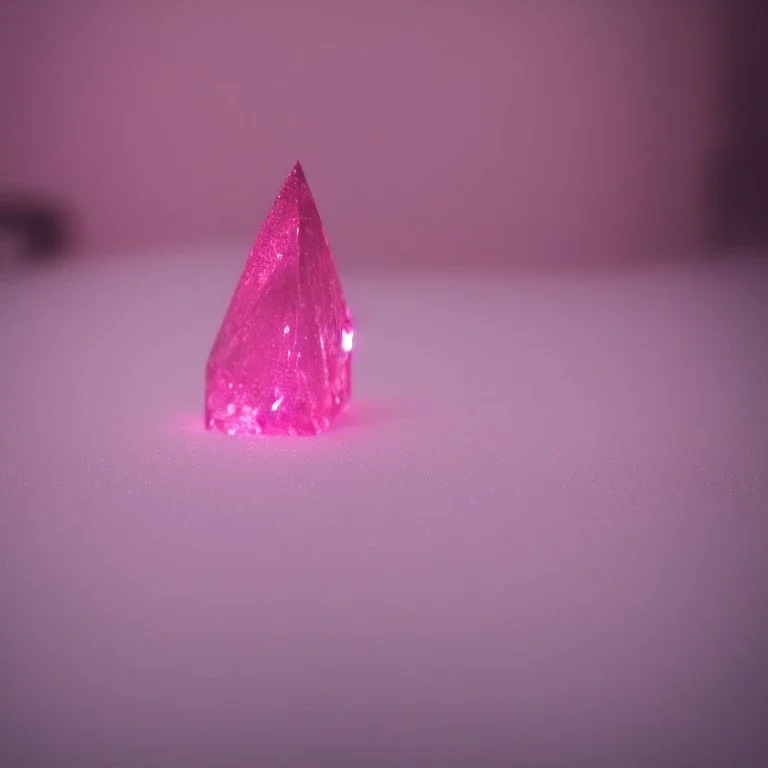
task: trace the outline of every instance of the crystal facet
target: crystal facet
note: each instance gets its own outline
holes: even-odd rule
[[[251,251],[211,351],[206,368],[205,427],[233,435],[280,434],[315,434],[327,428],[349,400],[353,327],[318,210],[300,164],[296,163],[285,181]]]

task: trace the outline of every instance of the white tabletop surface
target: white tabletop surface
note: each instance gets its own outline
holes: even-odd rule
[[[755,766],[768,764],[765,692],[768,688],[768,263],[750,260],[567,275],[341,275],[357,324],[352,408],[336,430],[316,438],[232,439],[202,429],[203,371],[206,357],[243,260],[236,252],[163,253],[72,264],[3,278],[0,288],[0,766],[471,766]]]

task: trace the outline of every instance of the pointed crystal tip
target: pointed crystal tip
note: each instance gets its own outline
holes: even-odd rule
[[[300,184],[306,184],[306,178],[304,170],[300,162],[297,160],[294,164],[288,176],[288,179],[294,178]]]
[[[321,220],[301,166],[297,160],[278,195],[252,249],[213,346],[206,366],[205,427],[233,434],[315,434],[327,429],[349,400],[351,392],[351,354],[353,327]]]

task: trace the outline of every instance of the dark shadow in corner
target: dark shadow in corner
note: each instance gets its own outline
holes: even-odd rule
[[[712,237],[719,249],[768,246],[768,4],[762,0],[724,0],[721,4],[722,17],[720,102],[723,116],[724,142],[720,156],[716,161],[712,177]]]

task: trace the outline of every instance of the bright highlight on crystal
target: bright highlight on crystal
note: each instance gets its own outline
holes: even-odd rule
[[[300,163],[296,163],[281,189],[251,251],[211,351],[206,368],[205,428],[236,435],[281,434],[311,435],[326,430],[348,402],[351,391],[351,354],[354,330],[320,216]]]

